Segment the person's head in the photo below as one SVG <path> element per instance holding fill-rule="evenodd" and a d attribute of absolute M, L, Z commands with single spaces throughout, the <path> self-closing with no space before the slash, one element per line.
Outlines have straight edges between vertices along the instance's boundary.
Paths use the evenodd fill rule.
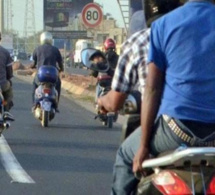
<path fill-rule="evenodd" d="M 149 26 L 150 28 L 151 23 L 158 18 L 163 15 L 169 12 L 182 5 L 183 4 L 179 1 L 181 0 L 142 0 L 143 8 L 144 8 L 145 16 L 148 28 Z"/>
<path fill-rule="evenodd" d="M 45 44 L 49 44 L 52 45 L 53 39 L 52 34 L 49 32 L 43 32 L 40 36 L 40 41 L 41 45 Z"/>
<path fill-rule="evenodd" d="M 110 38 L 109 38 L 107 39 L 106 39 L 104 43 L 104 47 L 105 51 L 111 50 L 115 50 L 116 48 L 116 44 L 114 40 Z"/>
<path fill-rule="evenodd" d="M 105 57 L 103 53 L 99 50 L 97 50 L 90 56 L 89 60 L 96 64 L 99 63 L 101 63 L 105 61 Z"/>

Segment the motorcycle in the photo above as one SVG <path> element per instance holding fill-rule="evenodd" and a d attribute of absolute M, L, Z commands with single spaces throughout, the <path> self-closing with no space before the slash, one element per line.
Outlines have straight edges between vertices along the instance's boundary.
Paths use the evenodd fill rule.
<path fill-rule="evenodd" d="M 35 93 L 35 101 L 34 116 L 41 121 L 41 125 L 44 127 L 48 127 L 49 121 L 50 121 L 55 117 L 58 101 L 58 93 L 55 87 L 58 77 L 58 70 L 53 66 L 44 65 L 39 68 L 37 75 L 37 78 L 39 82 L 39 86 L 36 88 Z"/>
<path fill-rule="evenodd" d="M 101 66 L 92 63 L 90 59 L 90 58 L 94 53 L 99 51 L 93 48 L 86 48 L 81 51 L 81 57 L 83 65 L 92 70 L 98 71 L 99 73 L 98 78 L 97 76 L 96 93 L 96 99 L 108 93 L 111 89 L 112 76 L 108 75 L 107 73 L 110 68 L 108 63 L 104 64 Z M 101 121 L 103 125 L 109 127 L 107 128 L 111 128 L 113 127 L 113 123 L 116 122 L 117 118 L 118 118 L 118 114 L 114 112 L 102 113 L 101 114 L 100 109 L 98 105 L 96 103 L 96 107 L 95 105 L 97 115 L 95 117 L 96 120 L 97 118 Z"/>
<path fill-rule="evenodd" d="M 10 127 L 10 122 L 8 121 L 13 121 L 15 120 L 11 113 L 10 113 L 7 111 L 5 111 L 5 106 L 6 102 L 5 102 L 1 89 L 0 92 L 0 137 L 2 133 L 2 132 Z"/>
<path fill-rule="evenodd" d="M 136 128 L 140 126 L 140 122 L 141 104 L 141 94 L 139 91 L 135 90 L 129 94 L 124 103 L 122 109 L 120 109 L 119 113 L 124 116 L 125 116 L 125 119 L 122 128 L 121 138 L 121 142 L 123 142 Z"/>
<path fill-rule="evenodd" d="M 145 174 L 137 173 L 136 176 L 140 181 L 137 187 L 135 194 L 138 195 L 207 195 L 215 195 L 215 147 L 209 147 L 187 148 L 186 146 L 182 146 L 176 150 L 163 153 L 158 156 L 159 157 L 149 159 L 144 161 L 142 165 Z M 137 91 L 133 91 L 127 98 L 121 110 L 120 109 L 120 114 L 125 115 L 127 119 L 123 126 L 122 132 L 121 141 L 124 141 L 140 124 L 140 112 L 141 94 Z"/>
<path fill-rule="evenodd" d="M 162 154 L 156 158 L 152 159 L 145 160 L 142 165 L 142 166 L 147 176 L 136 175 L 140 180 L 138 185 L 136 194 L 139 195 L 215 195 L 215 147 L 199 147 L 189 148 L 182 146 L 176 150 L 172 151 L 167 154 Z"/>

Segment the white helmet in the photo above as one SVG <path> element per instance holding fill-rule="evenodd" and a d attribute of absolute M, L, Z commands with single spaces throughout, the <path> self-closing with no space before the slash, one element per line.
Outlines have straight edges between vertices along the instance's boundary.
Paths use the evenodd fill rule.
<path fill-rule="evenodd" d="M 49 32 L 43 32 L 40 36 L 40 41 L 41 45 L 44 44 L 52 44 L 53 40 L 52 34 Z"/>

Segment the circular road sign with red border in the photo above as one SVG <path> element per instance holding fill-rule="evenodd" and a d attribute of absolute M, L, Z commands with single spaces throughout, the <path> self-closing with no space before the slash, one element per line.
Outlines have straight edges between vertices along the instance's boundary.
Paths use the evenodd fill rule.
<path fill-rule="evenodd" d="M 81 12 L 83 22 L 85 26 L 92 28 L 96 27 L 97 26 L 101 23 L 103 16 L 102 10 L 101 10 L 100 6 L 94 3 L 90 3 L 88 4 L 83 8 L 82 13 Z"/>

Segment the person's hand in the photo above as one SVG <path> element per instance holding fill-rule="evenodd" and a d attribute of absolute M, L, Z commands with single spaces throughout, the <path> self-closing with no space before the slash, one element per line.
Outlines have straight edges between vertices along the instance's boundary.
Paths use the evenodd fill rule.
<path fill-rule="evenodd" d="M 108 111 L 103 107 L 101 98 L 98 98 L 97 101 L 98 111 L 102 114 L 106 114 Z"/>
<path fill-rule="evenodd" d="M 133 172 L 136 173 L 141 172 L 143 171 L 142 166 L 143 161 L 148 158 L 149 152 L 148 148 L 141 146 L 138 150 L 133 160 Z"/>

